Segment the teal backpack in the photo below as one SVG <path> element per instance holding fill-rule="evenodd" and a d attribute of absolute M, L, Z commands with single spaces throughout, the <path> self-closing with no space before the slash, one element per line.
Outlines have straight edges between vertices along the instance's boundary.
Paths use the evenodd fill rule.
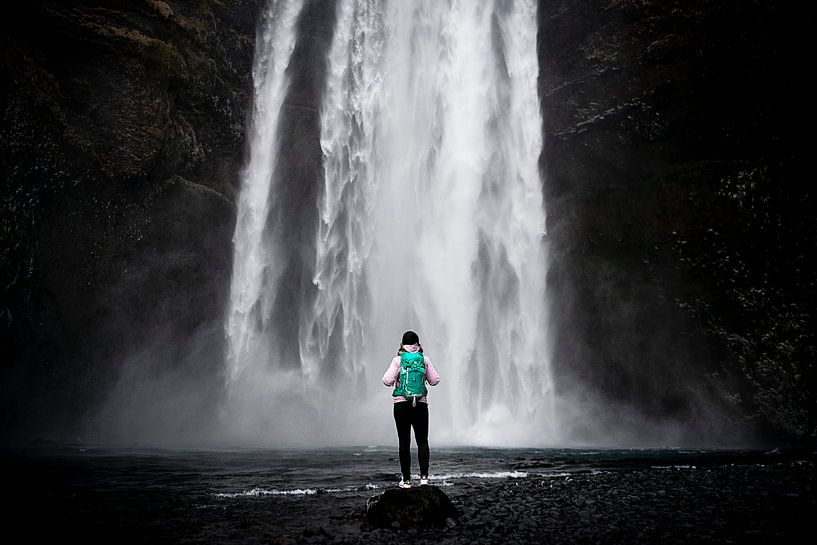
<path fill-rule="evenodd" d="M 393 390 L 393 397 L 402 396 L 408 399 L 412 399 L 413 406 L 416 406 L 417 399 L 426 396 L 428 392 L 425 382 L 425 376 L 426 370 L 424 362 L 424 355 L 419 352 L 403 352 L 401 356 L 400 369 L 398 379 L 400 384 Z"/>

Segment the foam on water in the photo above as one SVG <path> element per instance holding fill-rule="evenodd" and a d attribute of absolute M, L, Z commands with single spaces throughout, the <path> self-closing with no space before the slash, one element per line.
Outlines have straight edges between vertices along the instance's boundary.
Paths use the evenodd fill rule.
<path fill-rule="evenodd" d="M 441 480 L 445 481 L 449 480 L 477 478 L 478 479 L 509 479 L 524 478 L 528 476 L 528 472 L 514 471 L 501 471 L 497 472 L 474 472 L 458 473 L 439 475 L 430 475 L 429 480 Z"/>
<path fill-rule="evenodd" d="M 269 496 L 268 495 L 276 496 L 280 495 L 285 496 L 294 495 L 292 496 L 311 495 L 317 494 L 318 490 L 316 489 L 305 489 L 283 490 L 256 488 L 253 489 L 234 493 L 214 493 L 214 497 L 226 498 L 249 497 Z"/>
<path fill-rule="evenodd" d="M 360 486 L 350 486 L 339 488 L 311 488 L 303 489 L 299 488 L 295 489 L 269 489 L 258 487 L 239 492 L 227 493 L 214 493 L 213 496 L 220 498 L 236 498 L 249 497 L 272 496 L 303 496 L 349 492 L 377 490 L 382 486 L 372 483 L 367 483 L 366 485 Z"/>

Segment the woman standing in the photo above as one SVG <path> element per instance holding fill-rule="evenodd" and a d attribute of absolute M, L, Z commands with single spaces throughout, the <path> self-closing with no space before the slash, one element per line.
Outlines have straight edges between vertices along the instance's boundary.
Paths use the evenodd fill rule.
<path fill-rule="evenodd" d="M 429 462 L 428 427 L 429 429 L 427 391 L 425 384 L 433 386 L 439 384 L 440 378 L 429 358 L 425 356 L 417 334 L 413 331 L 405 331 L 397 355 L 393 359 L 383 378 L 383 383 L 387 386 L 395 386 L 393 393 L 393 410 L 399 441 L 399 459 L 402 478 L 399 484 L 401 488 L 411 488 L 410 472 L 411 458 L 410 453 L 411 429 L 413 428 L 418 451 L 418 458 L 420 469 L 420 485 L 427 485 Z"/>

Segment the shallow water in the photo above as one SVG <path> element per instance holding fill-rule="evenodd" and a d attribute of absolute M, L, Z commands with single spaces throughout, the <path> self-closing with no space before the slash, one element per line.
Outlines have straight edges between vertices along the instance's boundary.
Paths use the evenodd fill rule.
<path fill-rule="evenodd" d="M 242 496 L 331 494 L 377 490 L 393 485 L 400 477 L 395 447 L 370 446 L 326 449 L 283 449 L 195 450 L 62 448 L 50 451 L 21 451 L 5 454 L 4 461 L 16 472 L 34 478 L 51 494 L 88 491 L 141 490 L 163 490 L 169 494 L 184 494 L 191 498 L 237 498 Z M 730 463 L 758 463 L 785 455 L 781 451 L 755 450 L 664 449 L 522 449 L 447 448 L 432 450 L 431 482 L 439 486 L 451 486 L 468 482 L 520 478 L 531 476 L 553 477 L 582 471 L 665 466 L 688 467 L 705 464 Z M 417 478 L 416 451 L 412 449 L 414 478 Z"/>
<path fill-rule="evenodd" d="M 64 447 L 45 450 L 5 451 L 2 456 L 8 486 L 6 496 L 15 502 L 7 514 L 12 523 L 23 523 L 29 536 L 80 537 L 86 541 L 125 540 L 160 542 L 268 542 L 272 537 L 317 524 L 321 526 L 340 521 L 353 531 L 368 497 L 397 483 L 398 469 L 395 447 L 367 447 L 315 450 L 275 450 L 261 449 L 186 451 L 149 449 L 123 450 Z M 735 466 L 762 467 L 768 464 L 788 465 L 809 464 L 813 469 L 814 452 L 797 451 L 666 449 L 601 450 L 597 449 L 460 449 L 432 449 L 431 480 L 456 498 L 480 489 L 482 496 L 512 480 L 545 482 L 579 476 L 614 483 L 616 473 L 646 472 L 669 468 L 689 472 L 704 469 L 717 473 Z"/>

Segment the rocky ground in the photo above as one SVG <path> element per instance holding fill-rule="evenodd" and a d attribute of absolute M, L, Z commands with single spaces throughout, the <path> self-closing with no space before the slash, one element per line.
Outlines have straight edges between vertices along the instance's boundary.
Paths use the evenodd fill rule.
<path fill-rule="evenodd" d="M 457 477 L 435 480 L 432 466 L 432 489 L 398 490 L 392 473 L 377 473 L 378 464 L 362 461 L 353 481 L 348 467 L 326 472 L 325 487 L 299 485 L 279 487 L 271 483 L 277 479 L 289 480 L 321 466 L 311 460 L 281 468 L 257 455 L 226 459 L 215 455 L 40 455 L 5 453 L 1 465 L 7 470 L 4 484 L 11 500 L 4 510 L 7 534 L 24 535 L 36 543 L 107 543 L 287 545 L 316 544 L 489 544 L 520 543 L 682 544 L 814 543 L 817 531 L 814 525 L 817 451 L 776 449 L 769 451 L 686 453 L 681 451 L 647 456 L 599 453 L 592 463 L 570 463 L 570 456 L 527 457 L 493 461 L 518 478 Z M 389 509 L 413 497 L 416 504 L 446 506 L 437 492 L 446 494 L 459 514 L 426 518 L 438 527 L 397 526 Z M 367 501 L 380 495 L 380 513 L 390 513 L 379 521 L 366 515 Z M 264 479 L 271 471 L 279 474 L 275 480 Z M 467 471 L 458 475 L 486 475 Z"/>
<path fill-rule="evenodd" d="M 431 529 L 369 529 L 362 523 L 366 495 L 309 497 L 305 502 L 286 499 L 259 500 L 229 507 L 227 519 L 212 510 L 208 515 L 217 517 L 198 528 L 194 541 L 204 532 L 212 542 L 276 543 L 280 544 L 341 543 L 367 544 L 428 543 L 464 544 L 481 543 L 723 543 L 811 543 L 817 535 L 812 519 L 815 511 L 814 460 L 769 465 L 728 465 L 712 467 L 655 467 L 637 470 L 582 472 L 552 477 L 531 477 L 494 482 L 459 484 L 443 488 L 461 512 L 457 526 Z"/>

